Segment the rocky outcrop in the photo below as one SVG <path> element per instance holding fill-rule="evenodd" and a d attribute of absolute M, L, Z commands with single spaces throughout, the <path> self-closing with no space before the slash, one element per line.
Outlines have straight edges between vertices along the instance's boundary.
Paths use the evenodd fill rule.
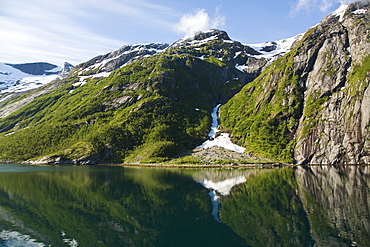
<path fill-rule="evenodd" d="M 68 74 L 74 67 L 73 65 L 67 62 L 65 62 L 63 68 L 58 74 L 59 76 L 64 77 L 68 75 Z"/>

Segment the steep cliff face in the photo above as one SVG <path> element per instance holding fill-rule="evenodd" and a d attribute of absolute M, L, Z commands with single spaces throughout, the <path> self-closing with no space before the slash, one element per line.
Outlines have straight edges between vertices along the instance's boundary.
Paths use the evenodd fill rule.
<path fill-rule="evenodd" d="M 344 5 L 317 25 L 308 30 L 302 39 L 293 49 L 290 53 L 279 59 L 266 69 L 257 79 L 245 86 L 242 91 L 221 108 L 221 123 L 224 128 L 232 131 L 232 135 L 239 145 L 246 146 L 247 151 L 273 159 L 287 161 L 295 161 L 299 163 L 369 163 L 369 122 L 370 118 L 369 85 L 370 72 L 369 5 L 356 3 L 349 5 Z"/>
<path fill-rule="evenodd" d="M 315 55 L 312 68 L 303 84 L 306 89 L 304 95 L 304 108 L 302 117 L 296 134 L 297 142 L 295 157 L 298 163 L 348 163 L 352 164 L 363 163 L 370 163 L 369 123 L 370 119 L 370 90 L 369 86 L 370 72 L 370 41 L 369 37 L 370 27 L 370 14 L 368 5 L 358 9 L 358 4 L 345 6 L 340 10 L 324 19 L 313 31 L 320 34 L 315 45 L 311 50 Z"/>

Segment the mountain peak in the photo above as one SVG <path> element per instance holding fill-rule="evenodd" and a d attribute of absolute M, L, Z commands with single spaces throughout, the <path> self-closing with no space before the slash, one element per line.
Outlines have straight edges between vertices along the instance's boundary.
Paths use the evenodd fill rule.
<path fill-rule="evenodd" d="M 349 4 L 344 4 L 340 6 L 333 12 L 328 16 L 330 18 L 335 17 L 339 17 L 338 21 L 343 23 L 345 15 L 347 12 L 351 12 L 353 14 L 357 15 L 361 14 L 365 14 L 368 9 L 370 4 L 370 0 L 364 0 Z"/>
<path fill-rule="evenodd" d="M 210 30 L 197 32 L 192 36 L 188 37 L 188 39 L 199 40 L 203 40 L 213 38 L 211 39 L 224 40 L 231 40 L 228 35 L 226 31 L 216 29 L 212 29 Z"/>
<path fill-rule="evenodd" d="M 200 31 L 198 32 L 193 35 L 185 37 L 177 41 L 170 46 L 174 47 L 182 45 L 189 46 L 194 46 L 199 45 L 205 42 L 208 42 L 212 40 L 217 40 L 232 41 L 229 37 L 226 31 L 216 29 L 213 29 L 205 31 Z"/>
<path fill-rule="evenodd" d="M 67 75 L 74 67 L 73 65 L 67 62 L 65 62 L 63 68 L 58 74 L 58 75 L 63 77 Z"/>

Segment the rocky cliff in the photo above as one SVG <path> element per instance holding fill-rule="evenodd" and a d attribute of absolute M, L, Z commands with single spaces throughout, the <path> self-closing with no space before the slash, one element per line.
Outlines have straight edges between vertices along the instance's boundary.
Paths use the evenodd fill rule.
<path fill-rule="evenodd" d="M 370 100 L 369 95 L 370 62 L 369 15 L 369 5 L 356 3 L 349 5 L 343 5 L 335 12 L 327 17 L 321 22 L 307 31 L 301 40 L 290 53 L 279 59 L 266 69 L 256 80 L 245 86 L 242 91 L 221 108 L 221 124 L 232 132 L 233 137 L 239 144 L 247 147 L 247 151 L 274 159 L 292 161 L 299 163 L 353 163 L 370 163 L 369 142 Z"/>
<path fill-rule="evenodd" d="M 370 89 L 369 85 L 370 73 L 370 38 L 369 34 L 370 26 L 369 17 L 370 19 L 369 5 L 363 6 L 353 4 L 342 8 L 338 12 L 327 17 L 318 26 L 313 29 L 313 35 L 318 35 L 315 44 L 309 52 L 316 54 L 313 58 L 311 69 L 301 75 L 306 77 L 302 85 L 306 88 L 304 94 L 303 103 L 305 107 L 296 134 L 297 142 L 295 157 L 298 163 L 365 163 L 370 164 L 370 134 L 369 130 L 370 112 Z"/>

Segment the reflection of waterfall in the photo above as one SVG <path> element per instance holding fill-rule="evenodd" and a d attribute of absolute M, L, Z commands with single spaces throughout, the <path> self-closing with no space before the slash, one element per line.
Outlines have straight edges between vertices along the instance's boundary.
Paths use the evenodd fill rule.
<path fill-rule="evenodd" d="M 210 195 L 213 208 L 212 211 L 212 215 L 216 221 L 220 223 L 220 220 L 218 216 L 219 208 L 219 200 L 220 198 L 214 190 L 211 190 L 208 194 Z"/>
<path fill-rule="evenodd" d="M 354 246 L 369 246 L 370 242 L 370 214 L 369 210 L 370 204 L 370 166 L 312 166 L 310 167 L 297 167 L 295 172 L 299 189 L 299 195 L 309 218 L 312 231 L 312 236 L 315 240 L 318 246 L 347 246 L 346 244 Z"/>
<path fill-rule="evenodd" d="M 216 133 L 220 131 L 218 127 L 219 121 L 218 114 L 218 110 L 221 105 L 222 104 L 218 104 L 213 110 L 211 115 L 212 117 L 212 125 L 210 131 L 208 135 L 211 139 L 206 141 L 201 145 L 196 147 L 197 148 L 206 148 L 204 149 L 210 148 L 214 146 L 218 146 L 230 150 L 241 153 L 245 153 L 245 148 L 237 145 L 233 143 L 232 142 L 228 133 L 223 133 L 216 137 Z"/>
<path fill-rule="evenodd" d="M 211 200 L 213 207 L 212 214 L 215 220 L 219 222 L 220 222 L 220 220 L 218 216 L 219 208 L 219 201 L 220 197 L 218 193 L 223 196 L 226 196 L 230 194 L 233 187 L 239 184 L 247 182 L 245 176 L 239 176 L 232 178 L 228 179 L 218 182 L 214 182 L 210 180 L 206 180 L 206 179 L 202 182 L 197 182 L 201 184 L 206 188 L 210 190 L 209 194 L 211 198 Z"/>
<path fill-rule="evenodd" d="M 71 239 L 67 238 L 67 237 L 64 231 L 61 231 L 61 235 L 63 243 L 64 243 L 69 246 L 72 247 L 78 247 L 78 243 L 77 240 L 73 239 Z"/>

